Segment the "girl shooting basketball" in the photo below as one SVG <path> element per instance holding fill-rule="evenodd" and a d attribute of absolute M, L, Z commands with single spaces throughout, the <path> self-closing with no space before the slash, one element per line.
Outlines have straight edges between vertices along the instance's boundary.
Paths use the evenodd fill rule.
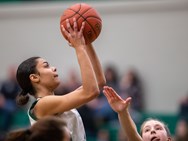
<path fill-rule="evenodd" d="M 57 70 L 55 67 L 51 67 L 47 61 L 42 58 L 38 57 L 33 57 L 26 60 L 21 63 L 18 68 L 17 73 L 17 80 L 19 84 L 22 89 L 22 91 L 18 97 L 17 100 L 20 105 L 23 105 L 27 103 L 29 98 L 28 95 L 29 94 L 33 96 L 37 99 L 30 108 L 28 114 L 32 125 L 36 120 L 41 119 L 45 117 L 50 115 L 54 115 L 62 117 L 67 123 L 68 129 L 70 130 L 72 139 L 74 141 L 84 141 L 86 140 L 84 127 L 80 116 L 76 109 L 73 109 L 79 107 L 95 98 L 99 95 L 100 88 L 104 86 L 106 82 L 99 60 L 92 45 L 90 44 L 86 46 L 85 41 L 83 34 L 83 30 L 85 25 L 83 21 L 81 28 L 78 32 L 77 23 L 75 19 L 74 19 L 73 29 L 70 25 L 69 20 L 66 20 L 67 31 L 62 25 L 62 30 L 68 38 L 70 42 L 70 44 L 75 50 L 80 68 L 82 81 L 82 86 L 77 89 L 76 90 L 65 95 L 59 96 L 54 96 L 54 89 L 59 85 L 60 81 L 58 77 Z"/>

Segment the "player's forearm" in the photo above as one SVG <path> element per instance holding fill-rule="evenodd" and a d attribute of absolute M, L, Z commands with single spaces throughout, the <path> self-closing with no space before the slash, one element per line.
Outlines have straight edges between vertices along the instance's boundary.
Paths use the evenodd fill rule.
<path fill-rule="evenodd" d="M 103 88 L 103 87 L 106 83 L 106 81 L 103 70 L 98 57 L 94 49 L 92 44 L 88 44 L 86 49 L 88 54 L 94 70 L 97 81 L 99 88 Z"/>
<path fill-rule="evenodd" d="M 99 91 L 99 90 L 95 76 L 93 68 L 88 55 L 86 50 L 85 47 L 80 47 L 82 48 L 76 48 L 76 52 L 78 61 L 80 67 L 81 75 L 82 79 L 83 89 L 89 93 Z"/>
<path fill-rule="evenodd" d="M 125 134 L 129 141 L 143 141 L 141 137 L 137 131 L 137 130 L 136 126 L 130 115 L 128 111 L 123 112 L 119 113 L 118 112 L 118 117 L 121 125 L 123 129 Z"/>

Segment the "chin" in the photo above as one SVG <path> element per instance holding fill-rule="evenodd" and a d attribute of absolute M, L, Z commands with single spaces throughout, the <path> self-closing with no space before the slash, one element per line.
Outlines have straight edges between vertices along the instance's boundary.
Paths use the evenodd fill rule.
<path fill-rule="evenodd" d="M 61 81 L 54 81 L 53 85 L 50 86 L 55 89 L 59 86 L 60 82 Z"/>
<path fill-rule="evenodd" d="M 58 87 L 60 83 L 59 79 L 56 83 L 56 87 Z"/>

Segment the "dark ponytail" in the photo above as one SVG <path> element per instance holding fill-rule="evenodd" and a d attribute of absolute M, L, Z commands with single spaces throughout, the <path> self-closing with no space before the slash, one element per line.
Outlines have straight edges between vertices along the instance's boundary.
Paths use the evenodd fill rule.
<path fill-rule="evenodd" d="M 20 129 L 22 130 L 18 130 L 13 132 L 8 133 L 8 134 L 5 139 L 4 141 L 28 141 L 32 133 L 31 132 L 29 129 Z"/>
<path fill-rule="evenodd" d="M 16 98 L 16 102 L 18 106 L 19 104 L 21 106 L 27 104 L 28 100 L 29 102 L 29 97 L 28 93 L 22 90 L 18 95 Z"/>

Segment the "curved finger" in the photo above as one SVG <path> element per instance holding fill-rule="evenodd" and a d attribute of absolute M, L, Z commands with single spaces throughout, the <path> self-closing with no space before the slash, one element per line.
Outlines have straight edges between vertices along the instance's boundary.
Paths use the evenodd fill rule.
<path fill-rule="evenodd" d="M 72 27 L 71 27 L 69 19 L 66 19 L 66 23 L 67 29 L 69 33 L 72 33 L 73 31 Z"/>
<path fill-rule="evenodd" d="M 106 95 L 107 93 L 109 97 L 113 98 L 113 95 L 110 90 L 110 87 L 104 87 L 104 89 L 106 93 Z"/>
<path fill-rule="evenodd" d="M 133 98 L 129 97 L 125 100 L 126 106 L 127 107 L 129 107 L 130 104 L 132 99 Z"/>
<path fill-rule="evenodd" d="M 114 98 L 114 99 L 123 100 L 117 93 L 113 88 L 110 88 L 110 90 Z"/>
<path fill-rule="evenodd" d="M 108 93 L 104 90 L 103 91 L 104 95 L 106 96 L 107 100 L 110 100 L 110 97 Z"/>
<path fill-rule="evenodd" d="M 65 29 L 63 25 L 61 25 L 62 30 L 65 34 L 68 38 L 70 36 L 69 32 Z"/>
<path fill-rule="evenodd" d="M 74 31 L 77 32 L 78 30 L 76 19 L 77 18 L 73 18 L 73 21 L 74 25 L 73 23 L 74 29 Z"/>
<path fill-rule="evenodd" d="M 85 22 L 82 22 L 82 24 L 79 32 L 82 33 L 83 33 L 84 28 L 85 26 Z"/>
<path fill-rule="evenodd" d="M 126 103 L 130 104 L 130 103 L 132 99 L 133 98 L 130 97 L 126 98 L 125 102 L 126 100 Z"/>
<path fill-rule="evenodd" d="M 116 98 L 117 100 L 118 95 L 117 94 L 114 90 L 114 89 L 110 87 L 109 90 L 109 91 L 115 100 Z"/>

